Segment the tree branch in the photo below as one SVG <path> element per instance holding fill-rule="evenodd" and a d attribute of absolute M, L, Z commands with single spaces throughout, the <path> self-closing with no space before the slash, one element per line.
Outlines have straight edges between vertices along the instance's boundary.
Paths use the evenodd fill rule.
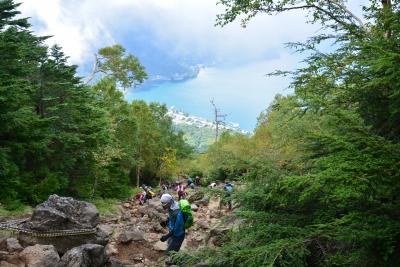
<path fill-rule="evenodd" d="M 257 11 L 262 12 L 283 12 L 292 10 L 305 9 L 315 9 L 329 16 L 331 19 L 344 26 L 348 26 L 349 24 L 341 20 L 331 12 L 317 5 L 313 4 L 309 4 L 305 5 L 288 7 L 279 7 L 275 8 L 275 10 L 272 9 L 258 8 Z M 359 26 L 363 27 L 364 25 L 361 20 L 357 17 L 349 10 L 342 4 L 334 0 L 332 0 L 336 6 L 346 13 L 360 24 Z M 328 4 L 332 1 L 328 0 Z"/>
<path fill-rule="evenodd" d="M 98 71 L 99 60 L 97 55 L 96 53 L 94 54 L 95 60 L 92 70 L 85 83 L 85 85 L 89 84 L 93 79 L 95 75 Z"/>
<path fill-rule="evenodd" d="M 361 19 L 352 13 L 344 4 L 338 1 L 334 0 L 331 1 L 338 6 L 340 8 L 352 18 L 356 21 L 358 22 L 359 26 L 364 28 L 365 26 Z"/>

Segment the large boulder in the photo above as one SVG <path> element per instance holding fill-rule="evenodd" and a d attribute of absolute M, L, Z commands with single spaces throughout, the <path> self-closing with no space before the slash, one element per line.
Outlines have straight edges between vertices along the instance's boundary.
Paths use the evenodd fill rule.
<path fill-rule="evenodd" d="M 48 200 L 38 205 L 35 209 L 29 221 L 24 226 L 36 231 L 48 231 L 54 229 L 60 230 L 69 229 L 78 229 L 93 228 L 97 226 L 99 222 L 99 213 L 96 207 L 90 203 L 76 200 L 70 197 L 60 197 L 56 194 L 49 196 Z"/>
<path fill-rule="evenodd" d="M 74 248 L 66 252 L 61 259 L 58 264 L 52 266 L 63 267 L 100 267 L 105 266 L 108 260 L 103 246 L 95 244 L 85 244 Z"/>
<path fill-rule="evenodd" d="M 56 195 L 51 195 L 46 202 L 39 204 L 35 209 L 30 220 L 21 225 L 25 228 L 40 232 L 43 231 L 66 230 L 70 230 L 93 229 L 99 224 L 99 213 L 96 207 L 90 203 L 76 200 L 70 197 L 60 197 Z M 19 240 L 23 246 L 27 246 L 37 244 L 52 244 L 58 252 L 62 254 L 74 247 L 90 243 L 104 245 L 108 242 L 109 234 L 105 232 L 101 229 L 97 228 L 94 234 L 85 234 L 65 236 L 47 238 L 30 236 L 25 234 L 20 235 Z"/>
<path fill-rule="evenodd" d="M 20 243 L 24 246 L 31 246 L 37 244 L 49 244 L 53 245 L 60 254 L 63 254 L 67 251 L 74 247 L 79 246 L 83 244 L 97 244 L 105 246 L 109 240 L 109 236 L 98 228 L 95 234 L 80 235 L 70 236 L 64 236 L 47 238 L 35 237 L 23 234 L 20 234 L 19 239 Z"/>
<path fill-rule="evenodd" d="M 50 245 L 34 245 L 36 246 L 31 246 L 27 247 L 20 253 L 20 257 L 24 259 L 25 262 L 27 267 L 52 267 L 57 266 L 58 263 L 60 259 L 58 254 L 55 249 L 54 246 Z"/>

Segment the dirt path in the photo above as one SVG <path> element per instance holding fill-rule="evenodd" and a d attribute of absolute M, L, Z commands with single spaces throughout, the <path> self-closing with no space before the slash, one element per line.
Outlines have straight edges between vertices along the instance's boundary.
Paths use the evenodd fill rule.
<path fill-rule="evenodd" d="M 163 258 L 167 244 L 158 240 L 162 235 L 167 233 L 167 229 L 163 225 L 167 218 L 166 212 L 162 209 L 158 196 L 142 206 L 138 205 L 134 199 L 129 199 L 119 206 L 120 214 L 117 218 L 110 218 L 103 221 L 100 226 L 105 231 L 111 233 L 111 237 L 106 249 L 107 254 L 111 257 L 112 266 L 134 266 L 138 267 L 155 266 L 162 266 Z M 181 250 L 193 250 L 206 245 L 209 238 L 210 229 L 219 223 L 221 217 L 225 215 L 228 211 L 219 209 L 219 198 L 209 198 L 206 196 L 200 201 L 195 201 L 192 207 L 195 220 L 195 224 L 187 231 L 185 240 L 182 246 Z"/>

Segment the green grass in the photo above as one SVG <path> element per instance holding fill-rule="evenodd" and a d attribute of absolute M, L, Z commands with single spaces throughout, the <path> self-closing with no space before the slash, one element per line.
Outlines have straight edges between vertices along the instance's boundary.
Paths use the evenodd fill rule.
<path fill-rule="evenodd" d="M 118 207 L 116 206 L 121 203 L 122 199 L 108 198 L 105 199 L 101 198 L 94 198 L 96 199 L 86 200 L 89 202 L 95 205 L 97 208 L 99 212 L 101 217 L 110 217 L 118 215 L 119 211 Z M 129 195 L 134 197 L 137 193 L 142 191 L 142 189 L 140 188 L 131 188 L 130 191 Z"/>
<path fill-rule="evenodd" d="M 22 205 L 17 208 L 18 209 L 9 210 L 5 209 L 5 208 L 0 206 L 0 217 L 16 217 L 29 214 L 32 213 L 33 209 L 31 206 L 23 205 Z"/>
<path fill-rule="evenodd" d="M 142 191 L 143 191 L 143 189 L 139 187 L 140 188 L 135 187 L 133 188 L 131 188 L 130 191 L 130 195 L 133 196 L 134 196 L 138 193 Z"/>
<path fill-rule="evenodd" d="M 211 188 L 203 187 L 198 190 L 204 193 L 204 194 L 209 196 L 210 197 L 220 197 L 224 195 L 225 193 L 226 192 L 222 189 L 216 188 Z"/>
<path fill-rule="evenodd" d="M 114 216 L 118 214 L 118 210 L 117 206 L 119 202 L 120 204 L 120 200 L 116 199 L 107 199 L 97 198 L 89 201 L 94 204 L 97 208 L 99 212 L 100 216 L 105 217 Z"/>

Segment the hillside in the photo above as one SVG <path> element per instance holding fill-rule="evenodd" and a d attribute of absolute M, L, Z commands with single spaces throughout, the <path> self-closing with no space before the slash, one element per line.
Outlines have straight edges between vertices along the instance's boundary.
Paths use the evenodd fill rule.
<path fill-rule="evenodd" d="M 212 122 L 201 117 L 193 116 L 183 112 L 178 111 L 171 106 L 167 114 L 172 118 L 175 131 L 182 131 L 184 134 L 184 138 L 187 143 L 194 147 L 197 152 L 202 152 L 206 151 L 209 145 L 215 141 L 215 126 Z M 239 132 L 245 134 L 251 134 L 248 132 L 240 129 L 239 124 L 231 123 L 227 123 L 221 127 L 223 131 Z"/>
<path fill-rule="evenodd" d="M 197 152 L 203 152 L 207 150 L 208 146 L 214 142 L 215 140 L 215 129 L 208 127 L 198 127 L 194 125 L 184 124 L 174 124 L 174 128 L 178 131 L 182 131 L 184 134 L 184 140 L 190 145 L 194 147 Z"/>

